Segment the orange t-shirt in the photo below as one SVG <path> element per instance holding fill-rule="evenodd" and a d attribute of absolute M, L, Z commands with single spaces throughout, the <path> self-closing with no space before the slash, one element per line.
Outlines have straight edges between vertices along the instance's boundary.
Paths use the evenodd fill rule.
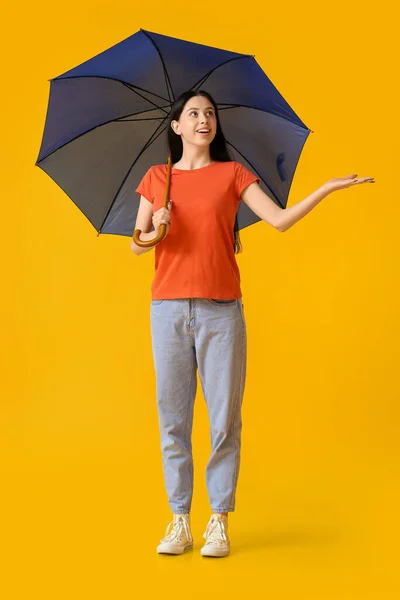
<path fill-rule="evenodd" d="M 172 201 L 170 229 L 167 236 L 155 246 L 155 275 L 152 285 L 152 299 L 196 298 L 233 299 L 241 298 L 240 275 L 234 252 L 234 226 L 236 214 L 241 200 L 240 194 L 250 183 L 261 180 L 240 163 L 233 161 L 224 162 L 218 161 L 199 169 L 187 170 L 172 168 L 169 197 Z M 147 171 L 136 190 L 138 194 L 142 195 L 153 204 L 153 214 L 163 206 L 166 180 L 167 164 L 154 165 Z"/>

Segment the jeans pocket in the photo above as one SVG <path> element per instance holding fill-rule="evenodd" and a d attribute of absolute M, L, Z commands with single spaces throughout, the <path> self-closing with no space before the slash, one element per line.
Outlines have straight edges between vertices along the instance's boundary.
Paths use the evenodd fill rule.
<path fill-rule="evenodd" d="M 237 299 L 229 300 L 211 299 L 207 299 L 208 302 L 215 305 L 233 305 L 237 303 Z"/>

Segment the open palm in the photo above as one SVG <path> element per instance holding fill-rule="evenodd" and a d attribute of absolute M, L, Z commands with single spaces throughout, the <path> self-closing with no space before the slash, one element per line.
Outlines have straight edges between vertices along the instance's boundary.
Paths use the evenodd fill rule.
<path fill-rule="evenodd" d="M 369 177 L 357 178 L 357 174 L 351 174 L 344 177 L 332 178 L 327 181 L 325 185 L 329 188 L 329 191 L 333 191 L 347 188 L 356 185 L 364 183 L 375 183 L 374 177 Z"/>

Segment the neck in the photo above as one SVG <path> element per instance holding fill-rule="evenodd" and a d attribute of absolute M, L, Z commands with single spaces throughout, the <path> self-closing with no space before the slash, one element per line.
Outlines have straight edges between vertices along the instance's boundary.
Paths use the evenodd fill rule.
<path fill-rule="evenodd" d="M 178 168 L 186 169 L 191 170 L 201 168 L 208 165 L 213 162 L 210 156 L 209 146 L 202 148 L 198 148 L 194 147 L 186 148 L 184 147 L 182 155 L 180 159 L 174 166 Z"/>

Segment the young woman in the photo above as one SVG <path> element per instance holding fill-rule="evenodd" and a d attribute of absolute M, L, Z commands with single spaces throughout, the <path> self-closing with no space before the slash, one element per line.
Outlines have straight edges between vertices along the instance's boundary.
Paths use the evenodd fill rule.
<path fill-rule="evenodd" d="M 182 94 L 172 106 L 168 126 L 168 142 L 172 163 L 169 209 L 163 208 L 167 164 L 155 165 L 148 170 L 136 190 L 141 197 L 135 228 L 142 230 L 141 240 L 155 239 L 163 222 L 167 225 L 167 235 L 155 248 L 155 277 L 152 284 L 151 319 L 152 346 L 156 376 L 157 403 L 165 484 L 173 519 L 168 525 L 165 536 L 157 548 L 158 553 L 181 554 L 193 545 L 190 523 L 194 471 L 191 438 L 198 371 L 209 415 L 212 450 L 206 469 L 206 482 L 212 512 L 204 533 L 205 543 L 201 550 L 203 556 L 226 556 L 230 550 L 228 531 L 228 513 L 234 511 L 240 460 L 242 422 L 241 411 L 246 372 L 246 327 L 240 284 L 240 275 L 235 255 L 241 248 L 236 215 L 241 199 L 263 220 L 280 231 L 284 231 L 308 212 L 334 188 L 334 181 L 340 187 L 347 187 L 355 176 L 330 181 L 322 188 L 294 207 L 283 211 L 259 188 L 260 179 L 238 162 L 231 160 L 219 120 L 217 107 L 211 96 L 205 91 L 189 91 Z M 132 240 L 131 247 L 137 256 L 152 249 L 137 246 Z M 150 232 L 152 222 L 156 231 Z"/>

